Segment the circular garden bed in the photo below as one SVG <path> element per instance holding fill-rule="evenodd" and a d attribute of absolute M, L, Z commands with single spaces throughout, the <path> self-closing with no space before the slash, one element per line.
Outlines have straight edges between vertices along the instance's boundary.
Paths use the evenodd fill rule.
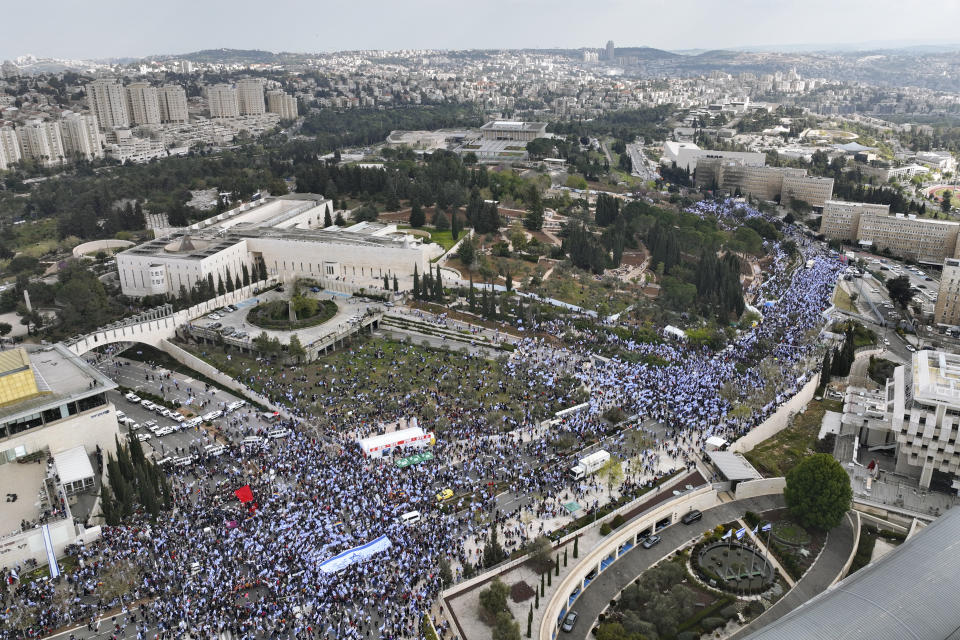
<path fill-rule="evenodd" d="M 296 295 L 292 301 L 282 300 L 276 300 L 262 303 L 253 308 L 247 315 L 247 321 L 251 324 L 260 328 L 273 330 L 288 331 L 315 326 L 328 321 L 336 315 L 338 307 L 332 300 L 319 300 Z M 294 308 L 296 320 L 291 321 L 290 316 L 291 301 Z"/>
<path fill-rule="evenodd" d="M 788 520 L 781 520 L 772 525 L 772 534 L 775 539 L 781 543 L 793 546 L 803 546 L 811 543 L 811 536 L 800 526 Z"/>
<path fill-rule="evenodd" d="M 755 593 L 763 591 L 771 585 L 776 575 L 772 565 L 766 561 L 763 555 L 756 547 L 736 542 L 717 541 L 704 546 L 691 556 L 692 564 L 711 586 L 725 590 L 741 593 Z"/>

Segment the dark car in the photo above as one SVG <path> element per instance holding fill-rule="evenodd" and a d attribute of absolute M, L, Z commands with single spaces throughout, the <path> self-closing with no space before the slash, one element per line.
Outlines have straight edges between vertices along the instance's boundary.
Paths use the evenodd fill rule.
<path fill-rule="evenodd" d="M 661 542 L 661 537 L 657 535 L 651 535 L 643 541 L 642 545 L 645 549 L 649 549 Z"/>
<path fill-rule="evenodd" d="M 702 512 L 698 510 L 692 510 L 687 513 L 681 518 L 681 522 L 686 525 L 689 525 L 695 522 L 700 520 L 702 517 Z"/>
<path fill-rule="evenodd" d="M 576 611 L 570 611 L 565 618 L 562 627 L 561 627 L 564 632 L 571 632 L 573 629 L 577 621 L 579 616 Z"/>

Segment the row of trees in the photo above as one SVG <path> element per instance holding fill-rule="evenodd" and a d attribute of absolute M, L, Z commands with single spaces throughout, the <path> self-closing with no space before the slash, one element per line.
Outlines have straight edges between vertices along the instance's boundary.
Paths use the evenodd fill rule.
<path fill-rule="evenodd" d="M 416 264 L 413 276 L 413 295 L 416 300 L 443 301 L 444 297 L 441 271 L 438 263 L 435 276 L 431 267 L 423 276 L 422 281 L 420 276 Z"/>
<path fill-rule="evenodd" d="M 107 464 L 107 472 L 109 483 L 101 488 L 101 510 L 108 525 L 116 526 L 127 520 L 141 510 L 150 515 L 151 519 L 156 520 L 162 510 L 170 509 L 173 505 L 173 496 L 169 483 L 164 474 L 155 463 L 146 459 L 140 441 L 135 437 L 131 437 L 127 446 L 116 440 L 116 456 L 108 453 Z"/>

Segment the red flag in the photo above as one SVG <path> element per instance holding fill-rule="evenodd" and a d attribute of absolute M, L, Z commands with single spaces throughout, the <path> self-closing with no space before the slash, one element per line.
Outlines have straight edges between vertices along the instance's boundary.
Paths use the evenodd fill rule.
<path fill-rule="evenodd" d="M 249 502 L 253 500 L 253 495 L 251 487 L 248 485 L 246 485 L 235 491 L 235 495 L 241 503 L 245 503 Z"/>

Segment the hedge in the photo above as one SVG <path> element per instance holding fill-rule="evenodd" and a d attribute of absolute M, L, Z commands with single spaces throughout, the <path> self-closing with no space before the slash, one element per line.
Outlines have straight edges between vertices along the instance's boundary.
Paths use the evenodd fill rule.
<path fill-rule="evenodd" d="M 421 627 L 421 631 L 422 637 L 428 640 L 439 640 L 439 639 L 433 627 L 428 618 L 428 614 L 424 614 L 422 618 Z"/>
<path fill-rule="evenodd" d="M 678 632 L 686 631 L 695 627 L 703 620 L 721 610 L 728 605 L 733 604 L 736 600 L 733 596 L 725 595 L 711 605 L 703 609 L 683 623 L 678 628 Z"/>

